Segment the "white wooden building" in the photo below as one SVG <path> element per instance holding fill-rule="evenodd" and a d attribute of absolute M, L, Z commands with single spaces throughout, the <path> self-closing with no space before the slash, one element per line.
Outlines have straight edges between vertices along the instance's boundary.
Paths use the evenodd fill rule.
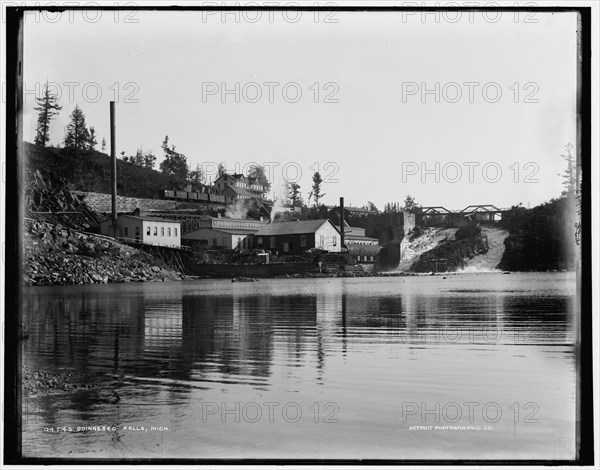
<path fill-rule="evenodd" d="M 156 217 L 145 216 L 127 215 L 119 214 L 117 220 L 116 234 L 115 234 L 111 218 L 102 221 L 100 225 L 102 235 L 115 236 L 120 239 L 127 239 L 141 243 L 159 246 L 181 247 L 181 228 L 179 222 Z"/>

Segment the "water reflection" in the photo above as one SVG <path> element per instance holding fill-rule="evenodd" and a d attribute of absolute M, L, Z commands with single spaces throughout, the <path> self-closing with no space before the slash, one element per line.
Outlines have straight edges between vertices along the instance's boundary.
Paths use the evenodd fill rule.
<path fill-rule="evenodd" d="M 62 288 L 33 288 L 26 291 L 23 320 L 28 337 L 23 341 L 25 362 L 40 370 L 71 368 L 84 372 L 82 380 L 96 387 L 58 396 L 39 396 L 24 400 L 24 418 L 34 417 L 25 424 L 24 446 L 31 454 L 60 455 L 68 447 L 65 436 L 38 435 L 39 425 L 58 426 L 67 416 L 80 424 L 107 417 L 120 424 L 156 417 L 172 420 L 182 426 L 174 441 L 188 442 L 197 432 L 181 424 L 193 419 L 200 400 L 210 397 L 274 393 L 281 397 L 318 397 L 331 392 L 344 399 L 348 409 L 364 407 L 364 400 L 374 401 L 367 415 L 352 418 L 373 430 L 373 444 L 382 441 L 376 430 L 397 399 L 396 390 L 435 397 L 447 391 L 447 370 L 435 363 L 445 356 L 457 358 L 455 374 L 463 374 L 455 393 L 471 388 L 476 376 L 482 391 L 488 383 L 497 389 L 497 371 L 487 370 L 481 356 L 501 369 L 510 357 L 527 357 L 522 371 L 570 370 L 562 379 L 572 378 L 572 316 L 569 310 L 572 294 L 562 279 L 548 278 L 542 287 L 515 279 L 486 290 L 474 290 L 464 276 L 456 279 L 357 279 L 261 281 L 257 286 L 223 282 L 169 283 L 162 285 L 94 286 Z M 126 453 L 121 433 L 115 433 L 99 452 Z M 529 384 L 543 396 L 545 380 Z M 514 384 L 506 384 L 505 397 L 515 393 Z M 135 443 L 143 452 L 147 444 Z M 420 361 L 416 370 L 409 361 Z"/>
<path fill-rule="evenodd" d="M 131 295 L 114 297 L 92 289 L 81 289 L 75 293 L 32 290 L 27 297 L 23 320 L 28 337 L 25 343 L 25 356 L 28 361 L 38 362 L 45 368 L 73 368 L 160 378 L 165 377 L 182 380 L 201 380 L 202 374 L 218 372 L 222 375 L 268 377 L 275 350 L 280 350 L 298 361 L 309 351 L 315 350 L 319 359 L 317 369 L 323 369 L 327 351 L 337 348 L 343 356 L 352 341 L 388 341 L 409 344 L 457 343 L 478 344 L 568 344 L 572 342 L 568 308 L 569 298 L 563 295 L 530 298 L 526 296 L 495 294 L 484 297 L 456 292 L 449 295 L 426 295 L 408 290 L 382 296 L 352 290 L 344 280 L 316 291 L 284 295 L 277 291 L 265 295 L 247 291 L 233 291 L 227 295 L 193 294 L 180 285 L 158 295 L 141 288 Z"/>

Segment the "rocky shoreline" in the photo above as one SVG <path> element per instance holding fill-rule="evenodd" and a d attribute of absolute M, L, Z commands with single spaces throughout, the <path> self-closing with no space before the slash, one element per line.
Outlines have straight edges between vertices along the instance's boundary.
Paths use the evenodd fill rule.
<path fill-rule="evenodd" d="M 109 237 L 76 230 L 59 224 L 53 224 L 31 219 L 25 219 L 23 244 L 24 252 L 24 265 L 23 284 L 31 286 L 72 285 L 163 281 L 174 281 L 190 278 L 205 280 L 205 276 L 188 276 L 143 251 L 117 242 Z M 340 269 L 332 271 L 324 269 L 322 273 L 304 272 L 272 276 L 276 279 L 321 278 L 392 277 L 432 275 L 424 270 L 368 272 L 355 269 Z M 230 279 L 234 282 L 253 282 L 254 278 L 232 275 Z M 451 249 L 450 243 L 438 248 Z"/>
<path fill-rule="evenodd" d="M 406 272 L 366 272 L 351 271 L 347 272 L 339 271 L 340 272 L 318 273 L 308 273 L 288 274 L 275 277 L 277 279 L 313 278 L 339 278 L 372 277 L 391 277 L 412 276 L 416 276 L 419 274 Z"/>
<path fill-rule="evenodd" d="M 117 242 L 107 237 L 79 231 L 60 225 L 26 219 L 24 225 L 23 250 L 24 263 L 23 284 L 31 286 L 96 284 L 157 281 L 170 281 L 184 279 L 185 275 L 142 251 Z"/>
<path fill-rule="evenodd" d="M 81 378 L 83 377 L 83 373 L 73 369 L 61 370 L 53 372 L 35 370 L 28 365 L 24 365 L 22 371 L 22 390 L 24 395 L 34 395 L 43 393 L 62 392 L 71 392 L 81 390 L 88 390 L 95 387 L 93 385 L 85 382 L 81 382 Z"/>

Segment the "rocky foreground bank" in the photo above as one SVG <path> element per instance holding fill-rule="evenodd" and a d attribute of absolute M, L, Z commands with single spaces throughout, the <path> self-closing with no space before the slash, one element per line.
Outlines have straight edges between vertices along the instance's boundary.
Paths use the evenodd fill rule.
<path fill-rule="evenodd" d="M 93 385 L 83 381 L 83 373 L 73 369 L 52 371 L 45 371 L 35 370 L 28 365 L 24 365 L 22 371 L 22 390 L 24 395 L 31 395 L 56 392 L 69 392 L 81 390 L 87 390 L 93 388 Z"/>
<path fill-rule="evenodd" d="M 112 283 L 179 280 L 184 278 L 183 274 L 142 251 L 116 242 L 110 238 L 70 229 L 59 224 L 55 225 L 26 218 L 24 225 L 23 254 L 24 269 L 23 284 L 36 286 L 53 285 L 105 284 Z"/>

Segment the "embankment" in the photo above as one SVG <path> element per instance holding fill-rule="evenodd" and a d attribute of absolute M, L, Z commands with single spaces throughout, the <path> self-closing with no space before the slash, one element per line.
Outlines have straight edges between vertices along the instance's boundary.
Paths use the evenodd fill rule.
<path fill-rule="evenodd" d="M 403 241 L 401 245 L 402 252 L 401 259 L 396 271 L 421 273 L 432 272 L 481 272 L 497 270 L 504 251 L 504 240 L 508 237 L 508 232 L 502 228 L 491 227 L 468 226 L 461 228 L 422 228 L 414 231 L 407 240 Z"/>
<path fill-rule="evenodd" d="M 23 254 L 23 284 L 28 285 L 67 285 L 179 280 L 183 278 L 182 274 L 144 252 L 116 242 L 110 238 L 79 231 L 59 224 L 56 225 L 25 218 L 24 225 Z"/>
<path fill-rule="evenodd" d="M 499 266 L 505 250 L 504 242 L 509 235 L 508 231 L 498 228 L 494 228 L 482 227 L 482 233 L 487 239 L 488 247 L 488 251 L 474 256 L 473 258 L 466 260 L 465 264 L 461 270 L 463 272 L 487 272 L 499 270 Z"/>
<path fill-rule="evenodd" d="M 141 198 L 121 196 L 117 196 L 117 204 L 120 212 L 131 212 L 138 208 L 143 211 L 158 210 L 158 211 L 193 210 L 208 212 L 227 208 L 226 204 L 210 203 L 200 203 L 169 200 Z M 99 214 L 111 212 L 111 193 L 103 193 L 79 191 L 71 191 L 78 196 L 94 211 Z"/>
<path fill-rule="evenodd" d="M 457 228 L 424 228 L 416 230 L 409 236 L 408 240 L 403 241 L 401 245 L 401 255 L 400 262 L 397 268 L 398 271 L 410 271 L 412 266 L 419 258 L 423 254 L 434 249 L 440 244 L 454 239 Z"/>
<path fill-rule="evenodd" d="M 415 263 L 411 266 L 410 270 L 416 272 L 449 272 L 456 271 L 465 267 L 467 261 L 477 255 L 483 254 L 488 252 L 488 241 L 486 236 L 482 232 L 480 227 L 474 226 L 466 226 L 457 230 L 453 239 L 444 241 L 432 249 L 422 254 Z"/>

